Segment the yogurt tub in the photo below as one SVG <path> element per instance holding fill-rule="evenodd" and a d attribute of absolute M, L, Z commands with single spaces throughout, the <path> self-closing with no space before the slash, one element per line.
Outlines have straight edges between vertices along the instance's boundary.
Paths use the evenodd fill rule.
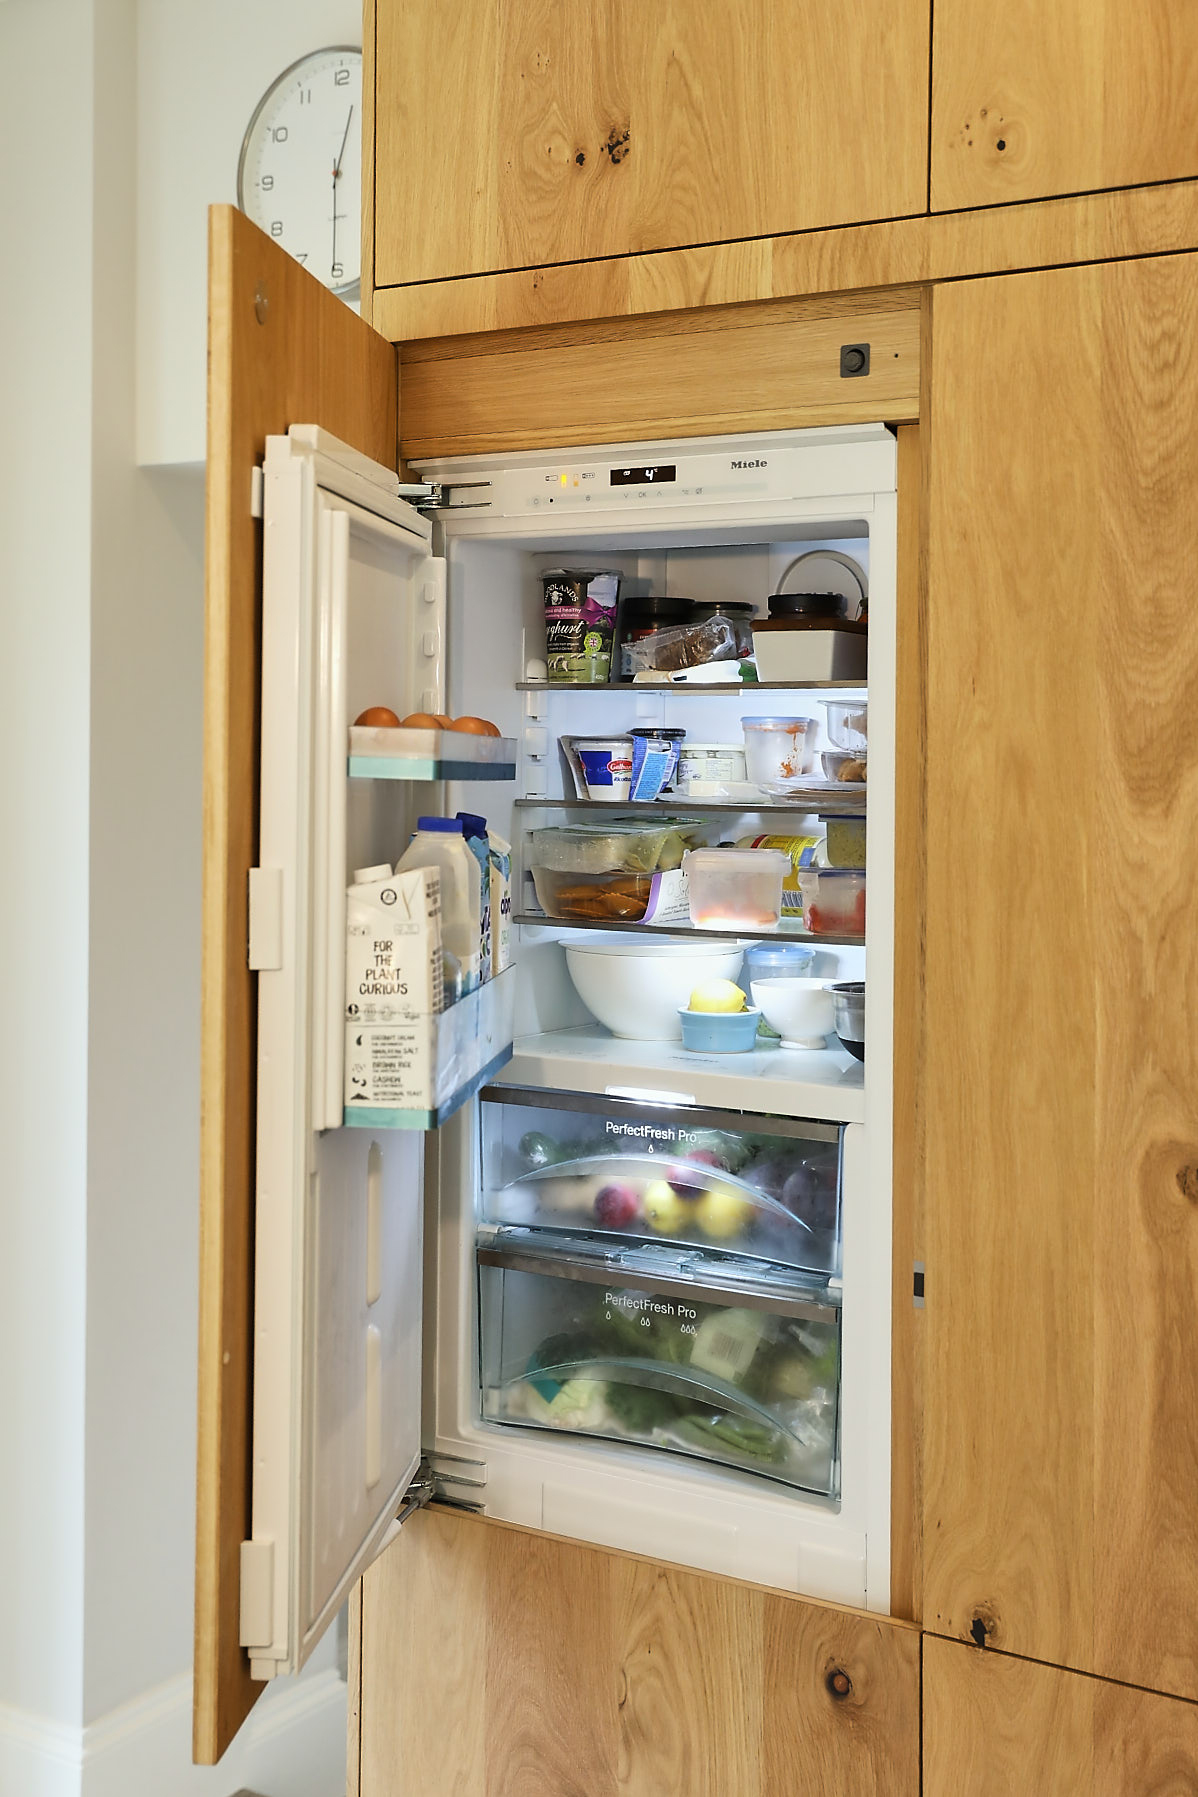
<path fill-rule="evenodd" d="M 744 783 L 747 779 L 745 751 L 741 744 L 684 742 L 680 748 L 675 782 L 680 793 L 691 791 L 693 796 L 715 796 L 732 785 Z"/>
<path fill-rule="evenodd" d="M 630 796 L 633 762 L 633 745 L 631 736 L 577 737 L 570 739 L 570 747 L 581 769 L 587 798 L 601 802 L 627 802 Z"/>

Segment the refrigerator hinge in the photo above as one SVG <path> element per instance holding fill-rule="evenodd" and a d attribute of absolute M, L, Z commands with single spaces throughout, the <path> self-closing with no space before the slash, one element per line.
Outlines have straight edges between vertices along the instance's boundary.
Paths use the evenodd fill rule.
<path fill-rule="evenodd" d="M 457 500 L 452 496 L 466 490 L 489 489 L 491 484 L 487 479 L 478 481 L 409 483 L 398 486 L 398 496 L 408 501 L 421 513 L 441 510 L 480 509 L 490 508 L 490 498 Z"/>
<path fill-rule="evenodd" d="M 251 498 L 250 511 L 253 518 L 260 520 L 264 518 L 264 468 L 260 464 L 254 466 L 251 470 Z"/>
<path fill-rule="evenodd" d="M 416 1473 L 408 1487 L 393 1526 L 397 1528 L 418 1510 L 433 1502 L 445 1504 L 479 1513 L 484 1513 L 485 1505 L 481 1499 L 469 1497 L 468 1493 L 485 1491 L 486 1479 L 485 1463 L 447 1454 L 423 1455 Z"/>

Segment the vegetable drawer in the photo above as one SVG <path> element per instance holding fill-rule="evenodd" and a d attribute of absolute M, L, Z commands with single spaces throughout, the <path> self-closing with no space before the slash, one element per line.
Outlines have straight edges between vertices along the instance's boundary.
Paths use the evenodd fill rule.
<path fill-rule="evenodd" d="M 568 1096 L 493 1085 L 483 1092 L 483 1217 L 487 1222 L 644 1242 L 687 1244 L 821 1273 L 839 1272 L 841 1126 L 598 1097 Z"/>
<path fill-rule="evenodd" d="M 749 1471 L 825 1496 L 836 1494 L 840 1315 L 837 1298 L 823 1282 L 761 1277 L 761 1268 L 724 1257 L 682 1256 L 657 1248 L 612 1251 L 601 1244 L 521 1230 L 499 1230 L 480 1236 L 477 1252 L 480 1296 L 482 1413 L 490 1422 L 572 1433 L 658 1448 Z"/>

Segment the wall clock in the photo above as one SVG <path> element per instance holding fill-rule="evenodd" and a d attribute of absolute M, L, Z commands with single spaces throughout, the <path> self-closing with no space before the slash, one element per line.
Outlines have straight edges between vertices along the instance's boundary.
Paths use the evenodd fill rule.
<path fill-rule="evenodd" d="M 358 48 L 339 46 L 318 50 L 299 59 L 280 74 L 259 101 L 245 133 L 238 165 L 237 196 L 240 209 L 322 282 L 347 300 L 360 292 L 362 55 Z"/>

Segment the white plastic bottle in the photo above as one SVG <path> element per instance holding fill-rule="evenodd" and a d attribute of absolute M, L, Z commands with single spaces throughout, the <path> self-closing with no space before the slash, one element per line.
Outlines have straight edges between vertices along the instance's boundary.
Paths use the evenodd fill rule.
<path fill-rule="evenodd" d="M 436 867 L 441 873 L 441 937 L 444 948 L 456 958 L 461 967 L 463 996 L 480 984 L 480 946 L 482 922 L 481 874 L 478 860 L 467 845 L 461 820 L 434 816 L 419 817 L 417 829 L 396 867 L 397 875 L 416 867 Z"/>

